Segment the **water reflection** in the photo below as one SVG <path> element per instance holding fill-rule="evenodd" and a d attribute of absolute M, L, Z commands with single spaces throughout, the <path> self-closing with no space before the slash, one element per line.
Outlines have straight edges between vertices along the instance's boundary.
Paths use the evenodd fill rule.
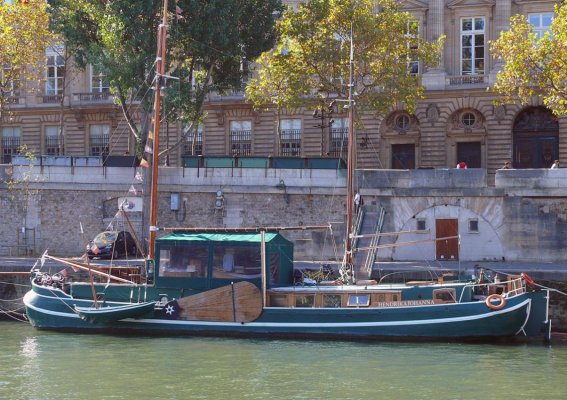
<path fill-rule="evenodd" d="M 567 346 L 546 347 L 538 345 L 496 346 L 435 343 L 367 343 L 191 338 L 120 337 L 105 335 L 60 334 L 36 331 L 24 324 L 3 323 L 0 332 L 0 398 L 53 400 L 72 399 L 390 399 L 478 399 L 482 398 L 547 399 L 563 399 L 567 390 Z"/>

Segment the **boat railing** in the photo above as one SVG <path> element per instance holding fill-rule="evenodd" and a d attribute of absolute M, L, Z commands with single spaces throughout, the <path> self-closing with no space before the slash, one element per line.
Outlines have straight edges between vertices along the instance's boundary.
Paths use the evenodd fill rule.
<path fill-rule="evenodd" d="M 429 279 L 419 279 L 419 282 L 426 284 L 433 284 L 439 282 L 440 275 L 436 274 L 434 270 L 429 269 L 419 270 L 412 269 L 408 270 L 404 270 L 391 272 L 384 275 L 379 278 L 378 283 L 399 283 L 400 279 L 391 279 L 397 276 L 401 276 L 401 283 L 406 283 L 411 280 L 417 282 L 416 275 L 422 273 L 428 276 Z"/>
<path fill-rule="evenodd" d="M 510 279 L 499 282 L 486 282 L 466 284 L 461 294 L 458 302 L 463 302 L 463 296 L 469 291 L 465 290 L 468 288 L 475 293 L 487 296 L 491 294 L 499 294 L 506 298 L 522 294 L 526 292 L 526 287 L 521 277 L 514 276 Z"/>

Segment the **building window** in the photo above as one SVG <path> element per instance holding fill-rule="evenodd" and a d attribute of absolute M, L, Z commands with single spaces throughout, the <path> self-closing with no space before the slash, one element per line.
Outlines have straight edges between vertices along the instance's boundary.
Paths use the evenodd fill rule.
<path fill-rule="evenodd" d="M 59 133 L 60 127 L 58 126 L 45 126 L 45 154 L 50 155 L 60 155 L 64 154 L 63 148 L 62 137 Z"/>
<path fill-rule="evenodd" d="M 419 66 L 420 64 L 416 54 L 418 50 L 418 42 L 420 35 L 420 28 L 419 21 L 415 20 L 408 23 L 406 32 L 408 53 L 408 73 L 411 75 L 415 75 L 419 74 L 420 70 Z"/>
<path fill-rule="evenodd" d="M 2 130 L 2 163 L 7 164 L 12 163 L 12 156 L 19 154 L 21 135 L 21 128 L 17 127 L 4 127 Z"/>
<path fill-rule="evenodd" d="M 110 131 L 110 126 L 105 124 L 97 124 L 95 125 L 90 125 L 89 129 L 90 135 L 90 156 L 107 156 L 109 153 Z"/>
<path fill-rule="evenodd" d="M 479 231 L 479 223 L 478 219 L 469 219 L 468 224 L 468 229 L 470 233 L 478 233 Z"/>
<path fill-rule="evenodd" d="M 468 127 L 469 128 L 474 126 L 476 122 L 476 117 L 473 113 L 469 112 L 466 112 L 461 115 L 461 122 L 464 127 Z"/>
<path fill-rule="evenodd" d="M 186 138 L 183 151 L 184 155 L 203 155 L 203 126 L 199 125 L 196 131 L 190 132 Z"/>
<path fill-rule="evenodd" d="M 407 114 L 403 114 L 396 117 L 395 122 L 395 126 L 400 130 L 405 131 L 409 129 L 410 123 L 410 118 Z"/>
<path fill-rule="evenodd" d="M 554 13 L 536 13 L 534 14 L 528 14 L 528 19 L 529 23 L 533 26 L 533 32 L 537 34 L 537 39 L 541 39 L 545 33 L 549 31 L 554 17 Z"/>
<path fill-rule="evenodd" d="M 426 229 L 426 220 L 423 218 L 417 218 L 416 221 L 416 230 L 421 231 L 425 231 Z"/>
<path fill-rule="evenodd" d="M 45 94 L 48 96 L 55 96 L 63 94 L 63 89 L 65 69 L 65 64 L 64 57 L 60 55 L 62 50 L 61 47 L 47 49 L 47 65 Z"/>
<path fill-rule="evenodd" d="M 280 156 L 301 156 L 301 138 L 302 134 L 301 127 L 301 119 L 284 119 L 281 121 L 280 144 Z"/>
<path fill-rule="evenodd" d="M 461 18 L 461 75 L 484 75 L 485 45 L 485 18 L 482 17 Z"/>
<path fill-rule="evenodd" d="M 231 155 L 236 156 L 248 156 L 252 153 L 251 149 L 252 145 L 251 141 L 252 131 L 252 121 L 248 120 L 244 121 L 230 121 L 230 141 Z"/>
<path fill-rule="evenodd" d="M 241 60 L 240 65 L 241 79 L 243 86 L 244 87 L 249 81 L 251 73 L 250 70 L 250 62 L 245 58 L 247 57 L 242 57 Z"/>
<path fill-rule="evenodd" d="M 20 70 L 7 65 L 4 69 L 0 71 L 0 80 L 4 86 L 3 91 L 4 98 L 8 99 L 8 103 L 17 103 L 17 99 L 9 99 L 12 98 L 16 98 L 20 95 L 19 91 L 21 83 L 20 76 Z"/>
<path fill-rule="evenodd" d="M 347 158 L 348 136 L 348 120 L 345 118 L 336 118 L 331 126 L 330 133 L 330 148 L 329 155 L 335 157 L 339 157 L 345 159 Z"/>
<path fill-rule="evenodd" d="M 102 72 L 98 66 L 91 66 L 91 93 L 109 93 L 109 84 L 106 80 L 106 75 Z"/>

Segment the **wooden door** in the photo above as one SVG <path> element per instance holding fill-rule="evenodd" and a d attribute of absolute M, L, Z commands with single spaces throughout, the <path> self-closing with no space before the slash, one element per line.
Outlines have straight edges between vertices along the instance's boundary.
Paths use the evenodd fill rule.
<path fill-rule="evenodd" d="M 415 169 L 415 144 L 392 144 L 392 169 Z"/>
<path fill-rule="evenodd" d="M 459 259 L 459 253 L 458 255 L 459 248 L 457 235 L 458 235 L 458 219 L 436 219 L 436 239 L 448 237 L 456 237 L 452 239 L 436 240 L 436 256 L 437 260 L 443 260 L 450 261 Z"/>
<path fill-rule="evenodd" d="M 457 163 L 461 162 L 465 162 L 468 168 L 481 168 L 481 158 L 482 160 L 481 151 L 481 142 L 461 142 L 457 144 Z"/>

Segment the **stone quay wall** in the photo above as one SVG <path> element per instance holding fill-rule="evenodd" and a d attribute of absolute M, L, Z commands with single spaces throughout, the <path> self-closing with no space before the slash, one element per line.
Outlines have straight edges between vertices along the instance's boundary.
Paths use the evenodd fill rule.
<path fill-rule="evenodd" d="M 420 221 L 423 231 L 384 238 L 380 244 L 391 245 L 378 251 L 378 260 L 393 261 L 438 259 L 434 243 L 437 219 L 457 220 L 460 243 L 457 259 L 464 261 L 512 261 L 565 262 L 567 254 L 567 170 L 501 170 L 496 173 L 496 186 L 488 186 L 485 169 L 433 169 L 429 170 L 358 170 L 356 180 L 369 219 L 382 207 L 386 212 L 382 232 L 416 231 Z M 181 168 L 165 167 L 160 169 L 160 185 L 158 225 L 162 227 L 330 226 L 330 230 L 302 230 L 285 233 L 296 245 L 296 256 L 302 259 L 334 259 L 342 254 L 345 213 L 345 174 L 343 170 L 298 170 L 250 168 Z M 54 255 L 80 255 L 86 242 L 110 225 L 125 224 L 124 220 L 114 218 L 121 200 L 131 203 L 128 214 L 134 231 L 142 238 L 147 237 L 148 186 L 147 170 L 124 167 L 95 167 L 33 166 L 21 171 L 14 167 L 9 178 L 17 184 L 0 184 L 0 204 L 4 210 L 0 233 L 0 255 L 36 255 L 47 249 Z M 421 245 L 405 246 L 404 241 L 421 241 Z M 0 176 L 9 177 L 0 169 Z"/>

